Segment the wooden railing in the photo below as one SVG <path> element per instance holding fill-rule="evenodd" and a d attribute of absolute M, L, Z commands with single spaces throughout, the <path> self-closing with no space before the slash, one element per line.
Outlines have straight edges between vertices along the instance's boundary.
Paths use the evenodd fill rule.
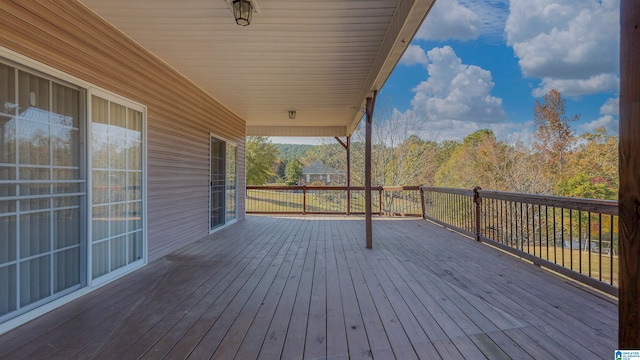
<path fill-rule="evenodd" d="M 295 215 L 318 214 L 364 214 L 364 187 L 331 186 L 246 186 L 246 213 L 251 214 L 290 214 Z M 422 208 L 419 187 L 415 186 L 372 187 L 372 203 L 373 213 L 377 215 L 396 216 L 422 216 Z"/>
<path fill-rule="evenodd" d="M 424 218 L 456 230 L 533 262 L 613 295 L 617 295 L 618 275 L 618 205 L 615 201 L 534 195 L 482 190 L 478 188 L 471 190 L 429 187 L 420 187 L 423 200 Z"/>

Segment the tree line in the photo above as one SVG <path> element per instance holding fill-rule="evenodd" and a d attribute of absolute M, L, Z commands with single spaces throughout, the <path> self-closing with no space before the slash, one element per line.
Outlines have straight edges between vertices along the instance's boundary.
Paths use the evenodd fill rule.
<path fill-rule="evenodd" d="M 533 112 L 535 129 L 532 141 L 513 140 L 509 141 L 499 140 L 491 130 L 483 129 L 466 136 L 462 141 L 450 140 L 438 142 L 421 138 L 415 131 L 417 121 L 403 120 L 374 123 L 374 137 L 372 141 L 372 185 L 425 185 L 460 188 L 472 188 L 476 186 L 491 190 L 602 199 L 617 199 L 618 185 L 618 137 L 610 134 L 602 127 L 578 136 L 570 124 L 579 119 L 579 115 L 567 116 L 565 109 L 565 101 L 557 90 L 551 90 L 543 99 L 537 100 Z M 299 159 L 281 159 L 278 148 L 265 137 L 250 137 L 247 141 L 247 184 L 263 184 L 273 182 L 295 184 L 304 166 L 317 161 L 335 169 L 346 171 L 346 153 L 341 144 L 329 142 L 309 148 Z M 352 186 L 364 186 L 364 138 L 359 130 L 351 138 Z"/>

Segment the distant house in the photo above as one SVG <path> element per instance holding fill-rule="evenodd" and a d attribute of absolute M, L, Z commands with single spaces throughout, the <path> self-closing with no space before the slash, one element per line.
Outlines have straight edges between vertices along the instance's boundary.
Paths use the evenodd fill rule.
<path fill-rule="evenodd" d="M 336 170 L 323 164 L 320 162 L 315 162 L 303 168 L 299 181 L 299 185 L 342 185 L 346 184 L 346 180 L 344 171 Z"/>

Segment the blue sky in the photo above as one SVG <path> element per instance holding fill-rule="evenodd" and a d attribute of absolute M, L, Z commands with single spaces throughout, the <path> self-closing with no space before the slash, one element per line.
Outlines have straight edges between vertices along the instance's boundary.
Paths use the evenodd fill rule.
<path fill-rule="evenodd" d="M 618 133 L 619 48 L 619 0 L 438 0 L 378 96 L 374 121 L 385 121 L 388 117 L 398 121 L 406 120 L 416 125 L 413 130 L 423 138 L 439 141 L 450 139 L 460 139 L 474 131 L 485 128 L 493 130 L 499 138 L 528 140 L 533 131 L 533 110 L 536 99 L 540 99 L 551 89 L 558 89 L 567 101 L 567 115 L 580 114 L 580 120 L 572 125 L 578 134 L 604 125 L 610 133 Z M 318 139 L 273 138 L 273 142 L 304 143 L 317 143 Z"/>

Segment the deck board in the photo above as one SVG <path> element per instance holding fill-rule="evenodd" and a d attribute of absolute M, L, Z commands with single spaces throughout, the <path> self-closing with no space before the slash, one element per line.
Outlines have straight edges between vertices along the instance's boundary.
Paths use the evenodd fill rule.
<path fill-rule="evenodd" d="M 314 217 L 282 218 L 253 216 L 207 237 L 7 333 L 0 336 L 0 358 L 54 358 L 143 359 L 203 358 L 272 359 L 276 358 L 391 359 L 466 359 L 608 358 L 617 345 L 617 303 L 611 299 L 484 244 L 479 243 L 420 219 L 374 219 L 374 250 L 364 248 L 364 221 L 353 217 Z"/>

